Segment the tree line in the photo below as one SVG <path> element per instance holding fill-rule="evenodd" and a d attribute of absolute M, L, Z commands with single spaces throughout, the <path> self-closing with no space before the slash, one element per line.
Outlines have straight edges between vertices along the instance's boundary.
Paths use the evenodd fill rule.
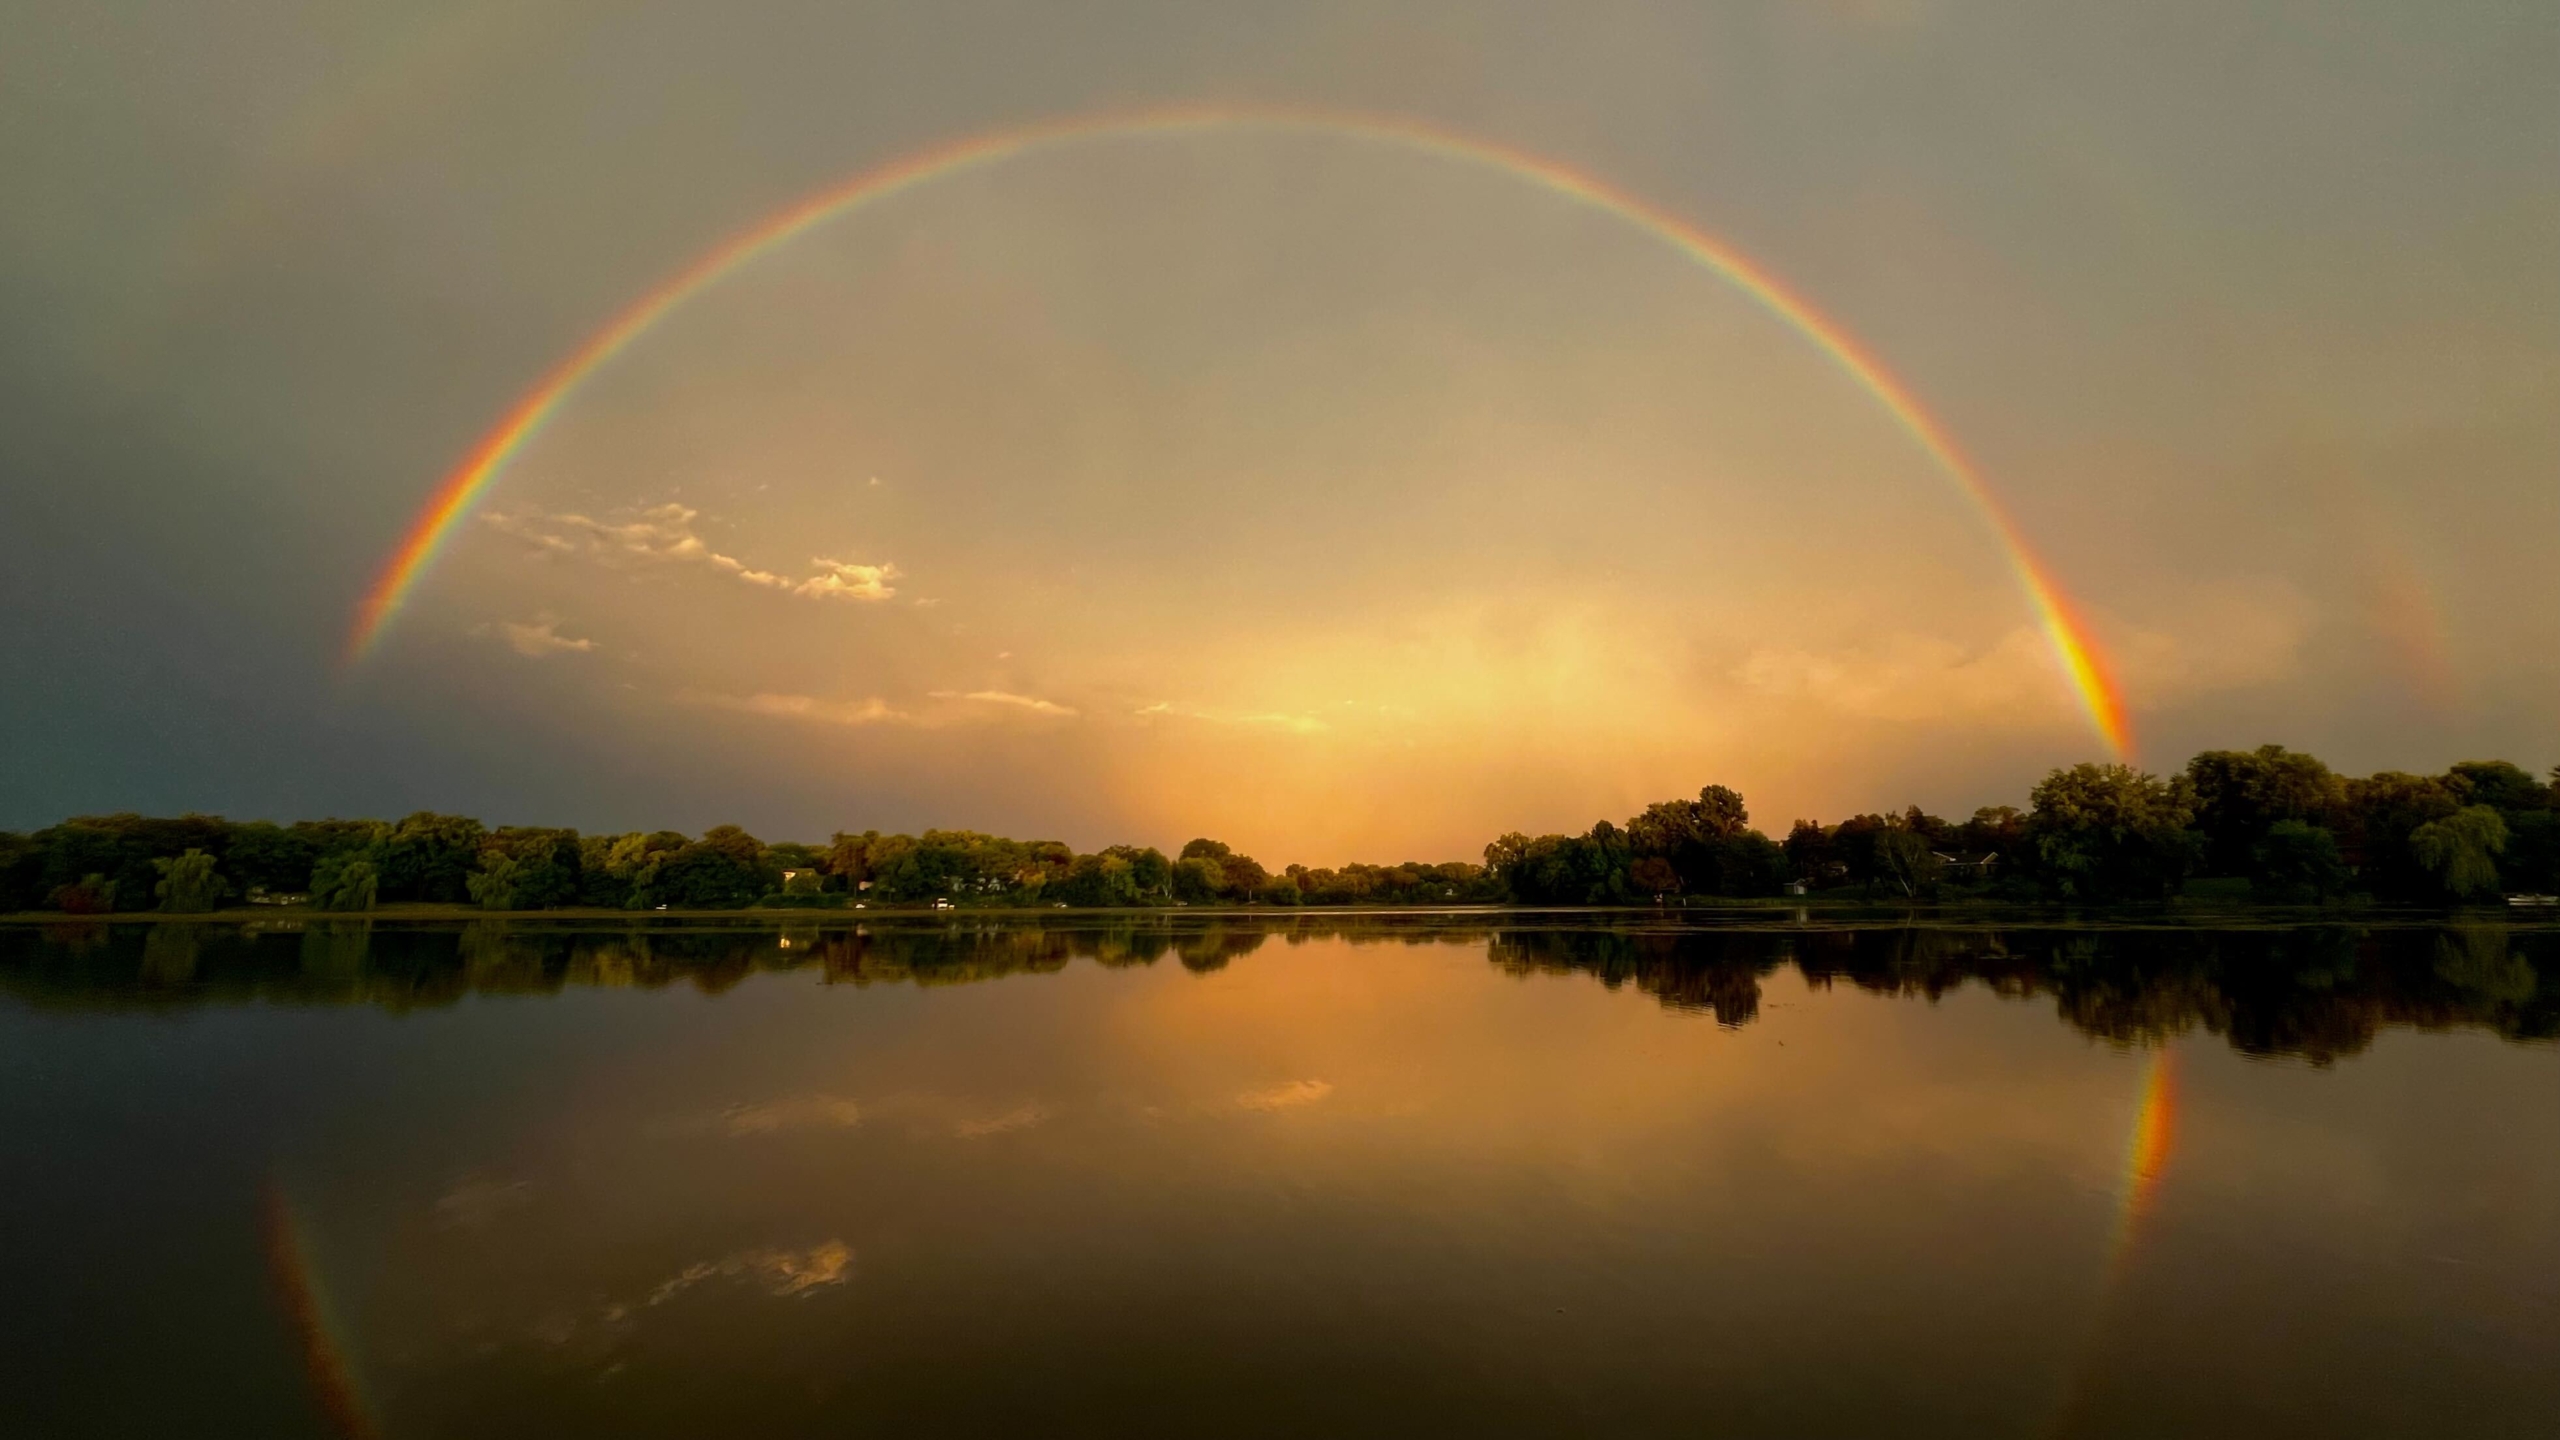
<path fill-rule="evenodd" d="M 464 904 L 491 910 L 813 908 L 923 905 L 1121 907 L 1196 905 L 1637 904 L 1820 891 L 1912 900 L 1968 896 L 2103 902 L 2167 900 L 2197 878 L 2221 878 L 2268 902 L 2325 902 L 2357 895 L 2402 902 L 2459 903 L 2560 890 L 2560 769 L 2546 781 L 2507 761 L 2465 761 L 2438 775 L 2340 776 L 2313 756 L 2270 744 L 2253 751 L 2207 751 L 2167 778 L 2122 765 L 2084 764 L 2050 773 L 2019 806 L 1986 806 L 1959 823 L 1921 810 L 1796 822 L 1781 841 L 1752 826 L 1743 796 L 1719 784 L 1577 834 L 1505 834 L 1485 847 L 1482 861 L 1269 869 L 1218 840 L 1195 838 L 1174 855 L 1125 844 L 1082 855 L 1059 841 L 1022 841 L 962 830 L 836 832 L 825 844 L 766 843 L 739 827 L 591 835 L 420 811 L 401 820 L 231 821 L 208 815 L 76 817 L 28 834 L 0 833 L 0 911 L 204 913 L 232 903 L 287 903 L 338 913 L 403 903 Z"/>

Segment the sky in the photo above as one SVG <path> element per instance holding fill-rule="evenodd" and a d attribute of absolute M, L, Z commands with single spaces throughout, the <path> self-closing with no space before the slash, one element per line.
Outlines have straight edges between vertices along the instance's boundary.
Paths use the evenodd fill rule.
<path fill-rule="evenodd" d="M 2015 803 L 2052 766 L 2114 757 L 2019 575 L 2025 553 L 2114 677 L 2138 765 L 2171 770 L 2197 749 L 2285 742 L 2357 774 L 2495 756 L 2547 770 L 2560 738 L 2560 12 L 2513 5 L 1397 4 L 77 4 L 8 0 L 0 66 L 0 827 L 115 809 L 283 817 L 439 810 L 600 830 L 742 824 L 771 840 L 944 825 L 1098 845 L 1220 836 L 1270 864 L 1471 857 L 1498 832 L 1573 830 L 1715 782 L 1741 788 L 1763 828 L 1870 809 Z M 674 301 L 574 382 L 496 471 L 359 657 L 358 614 L 440 485 L 556 370 L 653 294 Z M 977 136 L 1053 135 L 837 211 L 690 288 L 668 282 L 808 197 Z M 1670 233 L 1677 224 L 1780 284 L 1873 367 L 1864 377 Z M 1949 476 L 1880 384 L 1971 457 L 1989 504 Z M 1174 108 L 1211 124 L 1060 126 Z M 1623 198 L 1587 204 L 1541 175 Z"/>

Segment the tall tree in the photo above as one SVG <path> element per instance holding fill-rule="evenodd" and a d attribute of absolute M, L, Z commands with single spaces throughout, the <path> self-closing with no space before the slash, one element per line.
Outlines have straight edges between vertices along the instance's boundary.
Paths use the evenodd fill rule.
<path fill-rule="evenodd" d="M 2416 827 L 2409 836 L 2408 851 L 2447 897 L 2455 900 L 2492 899 L 2498 894 L 2499 876 L 2496 857 L 2507 846 L 2507 828 L 2495 808 L 2476 804 Z"/>
<path fill-rule="evenodd" d="M 2037 873 L 2051 891 L 2077 900 L 2163 899 L 2173 894 L 2196 864 L 2203 848 L 2202 838 L 2189 828 L 2194 816 L 2193 792 L 2184 775 L 2168 782 L 2128 766 L 2087 764 L 2054 771 L 2034 789 L 2029 826 L 2035 838 Z"/>
<path fill-rule="evenodd" d="M 2342 836 L 2362 888 L 2385 898 L 2424 900 L 2441 896 L 2439 882 L 2410 848 L 2411 836 L 2423 825 L 2450 817 L 2462 807 L 2458 793 L 2442 779 L 2395 772 L 2383 772 L 2347 782 L 2348 827 Z"/>
<path fill-rule="evenodd" d="M 2274 824 L 2287 820 L 2334 827 L 2346 804 L 2345 783 L 2316 758 L 2272 743 L 2251 751 L 2208 751 L 2191 758 L 2185 773 L 2195 796 L 2196 825 L 2208 845 L 2202 862 L 2208 874 L 2250 875 L 2257 848 Z"/>
<path fill-rule="evenodd" d="M 327 911 L 365 911 L 374 908 L 379 896 L 379 871 L 377 863 L 364 852 L 343 850 L 324 856 L 317 864 L 309 882 L 310 902 L 315 909 Z"/>
<path fill-rule="evenodd" d="M 378 861 L 383 899 L 452 903 L 466 899 L 467 877 L 476 867 L 485 829 L 477 819 L 422 811 L 411 814 L 391 829 Z"/>
<path fill-rule="evenodd" d="M 171 913 L 202 913 L 215 909 L 231 887 L 216 871 L 216 858 L 204 850 L 190 848 L 178 856 L 154 861 L 160 877 L 154 888 L 162 910 Z"/>

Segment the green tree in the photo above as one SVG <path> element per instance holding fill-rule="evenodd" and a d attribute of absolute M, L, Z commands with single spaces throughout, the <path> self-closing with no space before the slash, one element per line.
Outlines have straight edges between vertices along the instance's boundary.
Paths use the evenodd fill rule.
<path fill-rule="evenodd" d="M 1840 879 L 1859 886 L 1870 894 L 1883 878 L 1878 852 L 1879 837 L 1894 827 L 1887 817 L 1874 814 L 1858 814 L 1843 820 L 1830 832 L 1830 851 Z"/>
<path fill-rule="evenodd" d="M 2385 898 L 2434 899 L 2440 894 L 2437 880 L 2411 849 L 2411 837 L 2420 826 L 2452 816 L 2462 805 L 2457 792 L 2445 780 L 2396 772 L 2383 772 L 2347 782 L 2348 823 L 2342 837 L 2363 888 Z"/>
<path fill-rule="evenodd" d="M 2249 870 L 2253 891 L 2265 898 L 2286 901 L 2326 900 L 2345 893 L 2352 876 L 2332 830 L 2296 819 L 2285 819 L 2273 823 L 2254 848 Z"/>
<path fill-rule="evenodd" d="M 2451 766 L 2446 779 L 2468 804 L 2489 806 L 2505 816 L 2550 810 L 2554 804 L 2551 790 L 2520 767 L 2505 761 L 2464 761 Z"/>
<path fill-rule="evenodd" d="M 32 838 L 42 854 L 38 887 L 48 892 L 62 887 L 84 885 L 88 876 L 99 875 L 110 887 L 115 907 L 126 910 L 150 909 L 155 901 L 159 860 L 179 856 L 189 849 L 201 849 L 220 858 L 231 827 L 218 817 L 192 814 L 167 819 L 124 812 L 118 814 L 76 817 L 36 833 Z"/>
<path fill-rule="evenodd" d="M 1738 844 L 1748 833 L 1748 809 L 1741 794 L 1727 786 L 1702 786 L 1698 799 L 1655 802 L 1613 834 L 1622 836 L 1629 864 L 1648 857 L 1664 860 L 1677 877 L 1679 891 L 1709 895 L 1752 893 L 1750 875 L 1753 865 L 1747 846 Z M 1656 893 L 1649 884 L 1627 880 L 1608 887 L 1620 892 Z"/>
<path fill-rule="evenodd" d="M 1262 865 L 1222 842 L 1202 837 L 1187 842 L 1174 860 L 1170 882 L 1175 897 L 1190 903 L 1243 903 L 1249 901 L 1269 882 L 1270 876 Z"/>
<path fill-rule="evenodd" d="M 214 910 L 230 889 L 229 883 L 217 873 L 215 857 L 200 849 L 190 848 L 177 857 L 158 859 L 154 863 L 161 877 L 154 887 L 162 911 L 172 913 L 202 913 Z"/>
<path fill-rule="evenodd" d="M 351 912 L 372 910 L 378 899 L 380 873 L 377 863 L 365 853 L 353 851 L 340 851 L 324 857 L 316 866 L 309 883 L 310 902 L 313 908 L 326 911 Z"/>
<path fill-rule="evenodd" d="M 1657 855 L 1641 855 L 1628 868 L 1629 881 L 1638 892 L 1650 894 L 1657 899 L 1682 892 L 1682 882 L 1678 873 L 1667 860 Z"/>
<path fill-rule="evenodd" d="M 2509 842 L 2500 862 L 2502 883 L 2514 891 L 2536 893 L 2560 892 L 2560 810 L 2525 811 L 2508 817 Z"/>
<path fill-rule="evenodd" d="M 2346 784 L 2315 757 L 2269 743 L 2253 751 L 2206 751 L 2188 763 L 2186 775 L 2195 797 L 2195 826 L 2207 840 L 2203 864 L 2207 874 L 2251 876 L 2257 848 L 2274 824 L 2290 820 L 2322 825 L 2333 823 L 2346 805 Z"/>
<path fill-rule="evenodd" d="M 1533 838 L 1512 832 L 1486 847 L 1486 867 L 1503 893 L 1522 903 L 1548 905 L 1626 904 L 1639 893 L 1627 873 L 1635 858 L 1623 831 L 1603 820 L 1582 836 L 1551 835 Z"/>
<path fill-rule="evenodd" d="M 666 860 L 689 844 L 688 838 L 676 831 L 586 837 L 580 841 L 579 896 L 581 903 L 607 908 L 648 909 L 660 903 L 662 898 L 657 892 L 658 875 Z"/>
<path fill-rule="evenodd" d="M 2463 807 L 2450 816 L 2418 826 L 2409 837 L 2409 852 L 2447 897 L 2457 900 L 2492 898 L 2499 892 L 2499 877 L 2496 856 L 2506 848 L 2508 831 L 2497 810 L 2485 805 Z"/>
<path fill-rule="evenodd" d="M 34 909 L 42 895 L 41 881 L 43 860 L 41 850 L 31 836 L 0 831 L 0 914 Z"/>
<path fill-rule="evenodd" d="M 2034 838 L 2037 872 L 2047 888 L 2060 895 L 2083 900 L 2164 899 L 2173 894 L 2197 863 L 2203 848 L 2202 837 L 2189 828 L 2194 816 L 2193 793 L 2184 775 L 2166 782 L 2128 766 L 2085 763 L 2051 773 L 2033 792 L 2029 828 Z"/>
<path fill-rule="evenodd" d="M 466 876 L 466 892 L 484 908 L 549 909 L 578 903 L 583 889 L 584 846 L 577 830 L 539 827 L 502 827 L 484 837 L 474 873 L 488 873 L 492 855 L 504 857 L 509 863 L 504 869 L 507 904 L 492 907 L 483 897 L 489 882 L 474 884 Z"/>
<path fill-rule="evenodd" d="M 500 849 L 488 849 L 481 853 L 478 868 L 466 877 L 467 890 L 473 902 L 486 910 L 508 910 L 524 908 L 519 902 L 518 885 L 525 866 L 513 856 Z"/>
<path fill-rule="evenodd" d="M 1207 904 L 1223 898 L 1228 889 L 1227 875 L 1217 859 L 1207 856 L 1191 855 L 1176 858 L 1173 871 L 1173 892 L 1176 899 L 1186 904 Z"/>
<path fill-rule="evenodd" d="M 1783 844 L 1791 875 L 1811 886 L 1820 887 L 1845 874 L 1845 868 L 1838 864 L 1832 830 L 1813 820 L 1797 819 Z"/>
<path fill-rule="evenodd" d="M 222 861 L 222 867 L 245 892 L 253 896 L 267 892 L 296 892 L 302 890 L 321 853 L 308 834 L 271 822 L 261 821 L 234 825 Z"/>
<path fill-rule="evenodd" d="M 665 903 L 682 908 L 739 908 L 780 887 L 779 869 L 766 863 L 764 845 L 737 825 L 717 826 L 660 863 L 655 884 Z"/>
<path fill-rule="evenodd" d="M 382 895 L 387 899 L 452 903 L 464 900 L 468 894 L 467 877 L 475 870 L 486 829 L 476 819 L 421 811 L 404 818 L 391 831 L 377 861 Z"/>
<path fill-rule="evenodd" d="M 1915 897 L 1935 884 L 1940 874 L 1941 862 L 1922 833 L 1912 827 L 1895 827 L 1882 831 L 1876 838 L 1875 853 L 1880 876 L 1907 897 Z"/>
<path fill-rule="evenodd" d="M 1086 907 L 1111 908 L 1135 906 L 1148 895 L 1137 853 L 1126 847 L 1115 847 L 1100 853 L 1076 856 L 1065 876 L 1057 882 L 1055 892 L 1063 903 Z M 1162 852 L 1150 850 L 1143 852 L 1163 862 Z M 1169 884 L 1171 869 L 1169 862 L 1162 867 Z"/>

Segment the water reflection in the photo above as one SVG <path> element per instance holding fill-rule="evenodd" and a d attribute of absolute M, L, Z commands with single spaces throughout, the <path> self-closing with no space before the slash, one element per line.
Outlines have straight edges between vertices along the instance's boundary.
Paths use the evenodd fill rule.
<path fill-rule="evenodd" d="M 2560 1049 L 2505 1043 L 2554 1033 L 2555 930 L 2503 924 L 2197 930 L 1360 916 L 1151 915 L 1042 923 L 400 924 L 375 920 L 0 928 L 0 1165 L 0 1243 L 19 1384 L 0 1388 L 0 1435 L 624 1436 L 927 1434 L 2015 1435 L 2536 1434 L 2560 1404 Z"/>
<path fill-rule="evenodd" d="M 1079 960 L 1114 968 L 1173 962 L 1194 973 L 1215 973 L 1266 948 L 1326 940 L 1362 945 L 1473 947 L 1510 976 L 1583 976 L 1737 1028 L 1759 1019 L 1765 982 L 1786 969 L 1813 985 L 1934 1001 L 1971 984 L 2016 1001 L 2048 1001 L 2073 1029 L 2111 1042 L 2150 1045 L 2199 1029 L 2252 1056 L 2300 1056 L 2320 1065 L 2366 1050 L 2386 1028 L 2480 1028 L 2517 1042 L 2560 1036 L 2560 932 L 2499 924 L 2200 929 L 1876 926 L 1713 928 L 1474 917 L 1382 916 L 1199 920 L 1150 915 L 1104 921 L 828 925 L 802 918 L 775 925 L 574 927 L 517 921 L 395 926 L 358 919 L 220 925 L 86 923 L 0 930 L 0 992 L 43 1008 L 146 1009 L 250 1002 L 371 1005 L 394 1011 L 449 1005 L 469 995 L 546 995 L 583 987 L 689 988 L 716 996 L 760 973 L 814 970 L 829 984 L 947 986 L 1057 973 Z"/>

